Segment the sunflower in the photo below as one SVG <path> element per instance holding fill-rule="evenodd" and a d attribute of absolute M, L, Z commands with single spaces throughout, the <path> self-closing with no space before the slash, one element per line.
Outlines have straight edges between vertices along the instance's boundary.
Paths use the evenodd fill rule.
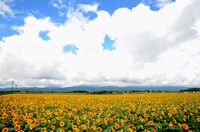
<path fill-rule="evenodd" d="M 75 130 L 77 129 L 77 126 L 76 125 L 72 125 L 72 129 Z"/>
<path fill-rule="evenodd" d="M 2 111 L 4 114 L 6 112 L 6 108 L 3 108 Z"/>
<path fill-rule="evenodd" d="M 176 119 L 173 119 L 174 124 L 178 123 L 177 122 Z"/>
<path fill-rule="evenodd" d="M 150 126 L 154 125 L 154 122 L 153 121 L 149 121 L 148 124 Z"/>
<path fill-rule="evenodd" d="M 114 130 L 112 127 L 111 132 L 115 132 L 115 128 Z"/>
<path fill-rule="evenodd" d="M 39 124 L 39 122 L 37 121 L 35 121 L 35 125 L 38 126 Z"/>
<path fill-rule="evenodd" d="M 30 112 L 29 117 L 33 117 L 33 114 L 31 113 Z"/>
<path fill-rule="evenodd" d="M 34 124 L 30 124 L 29 129 L 31 130 L 36 126 Z"/>
<path fill-rule="evenodd" d="M 24 118 L 24 115 L 20 115 L 20 120 L 24 120 L 25 116 Z"/>
<path fill-rule="evenodd" d="M 119 129 L 119 124 L 116 123 L 114 127 L 116 128 L 114 129 Z"/>
<path fill-rule="evenodd" d="M 127 128 L 133 129 L 134 127 L 134 125 L 132 124 L 128 125 L 127 124 Z"/>
<path fill-rule="evenodd" d="M 56 124 L 56 119 L 52 119 L 51 122 L 52 124 Z"/>
<path fill-rule="evenodd" d="M 3 119 L 7 118 L 8 115 L 5 113 L 3 113 L 2 116 Z"/>
<path fill-rule="evenodd" d="M 30 120 L 29 118 L 27 121 L 28 124 L 31 124 L 32 122 L 31 118 Z"/>
<path fill-rule="evenodd" d="M 86 127 L 89 128 L 89 123 L 86 123 Z"/>
<path fill-rule="evenodd" d="M 61 128 L 59 132 L 66 132 L 62 129 Z"/>
<path fill-rule="evenodd" d="M 3 127 L 2 132 L 8 132 L 10 130 L 8 128 L 4 128 Z"/>
<path fill-rule="evenodd" d="M 172 115 L 172 113 L 168 113 L 168 116 L 171 117 Z"/>
<path fill-rule="evenodd" d="M 20 125 L 15 125 L 14 128 L 15 131 L 19 131 L 20 129 Z"/>
<path fill-rule="evenodd" d="M 60 127 L 62 127 L 66 124 L 62 121 L 59 123 Z"/>
<path fill-rule="evenodd" d="M 44 119 L 43 117 L 41 120 L 42 123 L 45 123 L 46 121 L 45 117 Z"/>
<path fill-rule="evenodd" d="M 128 128 L 128 132 L 132 132 L 133 130 L 130 128 Z"/>
<path fill-rule="evenodd" d="M 100 128 L 99 126 L 97 129 L 98 132 L 101 132 L 102 130 L 101 126 Z"/>
<path fill-rule="evenodd" d="M 75 128 L 75 132 L 79 132 L 79 131 L 78 127 L 76 130 Z"/>
<path fill-rule="evenodd" d="M 113 118 L 112 116 L 112 120 L 115 121 L 117 119 L 115 115 Z"/>
<path fill-rule="evenodd" d="M 145 129 L 144 132 L 151 132 L 149 130 Z"/>
<path fill-rule="evenodd" d="M 182 126 L 179 122 L 178 125 L 179 127 L 183 127 Z"/>
<path fill-rule="evenodd" d="M 44 126 L 41 130 L 41 132 L 47 132 L 46 126 L 45 128 Z"/>
<path fill-rule="evenodd" d="M 14 118 L 12 119 L 15 124 L 18 122 L 18 118 Z"/>
<path fill-rule="evenodd" d="M 96 131 L 97 127 L 96 129 L 96 126 L 93 125 L 91 128 L 92 128 L 92 130 Z"/>
<path fill-rule="evenodd" d="M 169 127 L 173 127 L 173 123 L 169 123 Z"/>
<path fill-rule="evenodd" d="M 77 124 L 79 125 L 80 124 L 80 120 L 77 120 Z"/>
<path fill-rule="evenodd" d="M 82 125 L 81 127 L 83 131 L 84 130 L 86 129 L 86 125 Z"/>
<path fill-rule="evenodd" d="M 96 122 L 100 123 L 98 122 L 102 121 L 100 119 L 96 119 Z"/>
<path fill-rule="evenodd" d="M 103 119 L 107 122 L 109 119 L 110 118 L 106 117 Z"/>
<path fill-rule="evenodd" d="M 182 124 L 182 126 L 184 130 L 188 130 L 188 128 L 189 128 L 187 124 Z"/>
<path fill-rule="evenodd" d="M 55 126 L 53 125 L 51 126 L 52 130 L 55 130 Z"/>

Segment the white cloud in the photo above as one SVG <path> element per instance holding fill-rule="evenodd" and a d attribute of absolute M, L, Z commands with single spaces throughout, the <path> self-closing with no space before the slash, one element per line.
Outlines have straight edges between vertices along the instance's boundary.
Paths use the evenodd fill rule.
<path fill-rule="evenodd" d="M 50 4 L 55 8 L 58 9 L 68 8 L 67 7 L 62 0 L 51 0 Z"/>
<path fill-rule="evenodd" d="M 85 18 L 80 10 L 70 10 L 67 15 L 67 20 L 64 24 L 58 25 L 51 22 L 50 18 L 38 19 L 33 16 L 26 17 L 24 26 L 18 27 L 12 27 L 16 30 L 20 32 L 20 35 L 16 35 L 4 38 L 0 43 L 0 81 L 5 83 L 14 79 L 18 84 L 25 85 L 53 85 L 67 86 L 83 84 L 114 85 L 130 85 L 137 84 L 158 85 L 162 84 L 181 85 L 197 85 L 200 81 L 198 78 L 200 74 L 200 49 L 199 45 L 200 39 L 200 17 L 198 14 L 200 11 L 200 2 L 197 0 L 190 1 L 186 0 L 177 0 L 176 2 L 169 4 L 158 11 L 151 11 L 148 6 L 141 4 L 131 10 L 126 8 L 117 9 L 112 15 L 105 11 L 97 11 L 97 17 L 93 20 L 89 20 Z M 107 33 L 111 39 L 116 40 L 114 44 L 117 50 L 109 51 L 103 50 L 102 44 Z M 69 53 L 64 53 L 62 47 L 67 44 L 73 44 L 79 49 L 76 55 Z M 42 40 L 39 36 L 39 31 L 49 31 L 48 36 L 51 39 L 47 41 Z"/>
<path fill-rule="evenodd" d="M 57 8 L 60 17 L 62 17 L 66 15 L 67 9 L 68 8 L 66 4 L 68 3 L 66 3 L 62 0 L 51 0 L 50 2 L 50 6 L 51 4 L 56 10 Z"/>
<path fill-rule="evenodd" d="M 79 9 L 86 13 L 89 12 L 97 12 L 98 8 L 98 4 L 96 3 L 90 5 L 88 4 L 79 4 L 78 7 Z"/>
<path fill-rule="evenodd" d="M 162 8 L 172 2 L 172 0 L 156 0 L 157 4 L 156 5 L 157 7 Z"/>
<path fill-rule="evenodd" d="M 8 16 L 13 17 L 14 17 L 14 14 L 12 10 L 4 1 L 0 1 L 0 16 L 3 16 L 4 17 L 8 15 Z"/>

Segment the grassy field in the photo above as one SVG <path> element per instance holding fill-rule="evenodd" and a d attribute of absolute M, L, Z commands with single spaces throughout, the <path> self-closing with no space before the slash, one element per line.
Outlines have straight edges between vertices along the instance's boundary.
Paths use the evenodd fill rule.
<path fill-rule="evenodd" d="M 113 94 L 103 95 L 81 94 L 63 94 L 14 94 L 0 95 L 0 129 L 2 132 L 13 131 L 39 131 L 43 132 L 48 131 L 69 132 L 76 131 L 103 131 L 107 132 L 114 131 L 126 132 L 139 131 L 151 132 L 162 131 L 173 131 L 182 132 L 180 131 L 196 132 L 200 131 L 200 93 L 161 93 L 127 94 Z"/>

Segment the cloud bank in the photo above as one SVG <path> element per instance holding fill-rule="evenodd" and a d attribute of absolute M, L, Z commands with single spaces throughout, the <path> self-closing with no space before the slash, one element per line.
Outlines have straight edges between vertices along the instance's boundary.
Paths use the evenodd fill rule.
<path fill-rule="evenodd" d="M 28 16 L 24 21 L 25 25 L 18 27 L 13 27 L 13 29 L 19 32 L 19 35 L 15 35 L 3 38 L 0 42 L 0 81 L 2 85 L 7 83 L 13 81 L 22 86 L 49 86 L 53 85 L 60 86 L 69 86 L 86 84 L 99 85 L 116 85 L 120 86 L 127 85 L 199 85 L 200 68 L 200 18 L 199 14 L 200 10 L 200 0 L 194 0 L 190 1 L 186 0 L 176 0 L 176 2 L 166 4 L 166 0 L 162 1 L 166 5 L 158 11 L 153 11 L 147 6 L 140 4 L 132 9 L 124 8 L 119 8 L 112 14 L 102 10 L 98 10 L 98 4 L 88 5 L 79 5 L 79 10 L 71 10 L 66 14 L 67 16 L 65 23 L 59 25 L 51 21 L 49 17 L 39 19 L 33 16 Z M 106 34 L 110 39 L 115 40 L 113 45 L 115 49 L 111 51 L 107 50 L 103 50 L 103 45 Z M 78 48 L 75 55 L 71 52 L 63 52 L 64 45 L 73 45 Z M 83 15 L 87 12 L 95 12 L 98 16 L 92 20 Z M 38 35 L 43 31 L 47 31 L 48 40 L 45 40 Z"/>
<path fill-rule="evenodd" d="M 10 7 L 6 4 L 6 0 L 4 3 L 4 1 L 0 1 L 0 17 L 7 17 L 5 18 L 10 17 L 14 17 L 14 13 Z M 8 0 L 7 2 L 9 2 Z"/>

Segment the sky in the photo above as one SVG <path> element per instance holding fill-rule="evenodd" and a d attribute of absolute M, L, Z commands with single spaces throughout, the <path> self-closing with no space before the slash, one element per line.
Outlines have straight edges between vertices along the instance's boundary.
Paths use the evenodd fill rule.
<path fill-rule="evenodd" d="M 0 0 L 0 87 L 10 86 L 12 81 L 19 86 L 57 86 L 61 87 L 83 85 L 107 85 L 120 86 L 143 85 L 172 85 L 195 86 L 200 85 L 200 14 L 200 0 L 101 0 L 41 0 L 36 2 L 35 0 Z"/>

